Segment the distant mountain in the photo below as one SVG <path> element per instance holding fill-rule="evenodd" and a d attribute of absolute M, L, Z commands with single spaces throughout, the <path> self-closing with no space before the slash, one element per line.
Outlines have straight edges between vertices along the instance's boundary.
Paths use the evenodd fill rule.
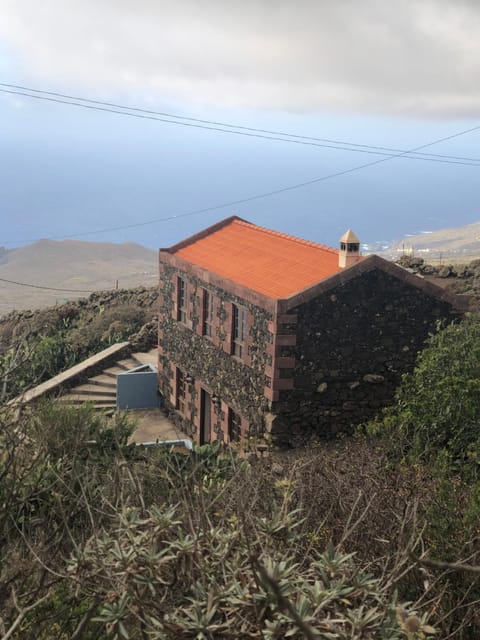
<path fill-rule="evenodd" d="M 56 241 L 48 240 L 42 240 L 17 249 L 7 250 L 0 246 L 0 316 L 13 309 L 33 309 L 52 305 L 73 298 L 88 296 L 88 292 L 116 288 L 129 288 L 142 285 L 150 287 L 156 283 L 158 276 L 158 261 L 156 252 L 135 243 L 120 244 L 71 240 Z M 72 290 L 70 291 L 54 291 L 8 283 L 1 279 L 47 287 Z"/>
<path fill-rule="evenodd" d="M 447 228 L 431 232 L 424 232 L 417 235 L 407 236 L 393 243 L 389 248 L 381 253 L 386 257 L 397 257 L 403 253 L 413 253 L 424 258 L 427 262 L 431 259 L 436 260 L 440 258 L 449 259 L 456 262 L 473 260 L 480 257 L 480 222 L 453 228 Z"/>

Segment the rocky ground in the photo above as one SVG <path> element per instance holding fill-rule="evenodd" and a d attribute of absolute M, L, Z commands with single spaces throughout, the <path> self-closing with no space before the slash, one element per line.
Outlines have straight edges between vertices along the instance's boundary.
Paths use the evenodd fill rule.
<path fill-rule="evenodd" d="M 397 261 L 400 265 L 449 290 L 457 294 L 467 294 L 473 297 L 473 308 L 480 309 L 480 260 L 475 260 L 467 264 L 454 264 L 433 265 L 426 263 L 423 258 L 404 255 Z"/>

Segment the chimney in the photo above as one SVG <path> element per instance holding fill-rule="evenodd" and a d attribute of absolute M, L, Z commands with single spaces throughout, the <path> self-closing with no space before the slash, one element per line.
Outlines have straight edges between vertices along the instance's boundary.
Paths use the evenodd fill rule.
<path fill-rule="evenodd" d="M 340 239 L 339 263 L 339 267 L 344 268 L 349 267 L 359 262 L 361 258 L 360 249 L 360 240 L 350 228 Z"/>

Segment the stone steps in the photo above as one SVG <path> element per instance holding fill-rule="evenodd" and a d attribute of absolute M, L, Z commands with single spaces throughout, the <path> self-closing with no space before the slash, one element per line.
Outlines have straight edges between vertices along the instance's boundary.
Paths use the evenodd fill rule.
<path fill-rule="evenodd" d="M 93 380 L 98 380 L 107 382 L 108 384 L 116 386 L 115 382 L 117 375 L 124 373 L 130 370 L 144 365 L 145 363 L 144 359 L 137 358 L 135 354 L 128 358 L 119 361 L 112 366 L 106 369 L 100 374 L 94 377 Z"/>
<path fill-rule="evenodd" d="M 87 402 L 92 404 L 96 410 L 112 413 L 116 410 L 116 380 L 118 375 L 130 370 L 148 364 L 157 365 L 157 352 L 155 348 L 148 352 L 126 353 L 129 343 L 123 342 L 114 345 L 91 357 L 45 382 L 29 390 L 8 403 L 13 406 L 22 406 L 37 399 L 44 395 L 58 395 L 57 402 L 78 406 Z M 102 372 L 101 368 L 102 362 L 106 367 Z M 114 357 L 119 357 L 115 363 Z M 78 379 L 78 385 L 73 384 Z"/>
<path fill-rule="evenodd" d="M 54 395 L 61 391 L 63 387 L 70 386 L 77 379 L 85 378 L 89 371 L 92 372 L 99 369 L 103 363 L 110 362 L 115 358 L 125 358 L 125 353 L 129 345 L 129 341 L 115 344 L 92 356 L 80 363 L 23 393 L 19 396 L 9 401 L 8 405 L 22 407 L 46 395 Z"/>
<path fill-rule="evenodd" d="M 149 364 L 156 365 L 156 351 L 152 350 L 151 352 L 133 354 L 118 361 L 103 371 L 91 377 L 84 383 L 67 391 L 57 401 L 77 406 L 87 402 L 92 403 L 95 409 L 100 411 L 116 409 L 116 378 L 120 374 L 135 368 Z"/>
<path fill-rule="evenodd" d="M 96 386 L 102 389 L 109 389 L 115 392 L 116 388 L 116 383 L 111 377 L 101 374 L 100 374 L 88 379 L 88 384 Z"/>
<path fill-rule="evenodd" d="M 116 396 L 109 397 L 81 395 L 74 393 L 61 396 L 56 400 L 63 404 L 78 405 L 83 404 L 88 402 L 92 403 L 97 407 L 103 408 L 108 407 L 116 408 Z"/>
<path fill-rule="evenodd" d="M 131 370 L 132 369 L 143 365 L 143 363 L 135 357 L 131 356 L 127 359 L 121 360 L 116 363 L 116 366 L 124 370 L 125 371 Z"/>
<path fill-rule="evenodd" d="M 158 357 L 157 350 L 154 349 L 148 352 L 139 352 L 132 355 L 131 358 L 137 362 L 139 366 L 149 364 L 157 366 L 158 362 Z"/>
<path fill-rule="evenodd" d="M 124 371 L 123 369 L 113 370 L 110 369 L 103 371 L 101 375 L 105 377 L 108 377 L 112 382 L 112 380 L 116 380 L 116 378 L 119 373 L 123 373 Z"/>
<path fill-rule="evenodd" d="M 115 379 L 102 373 L 90 379 L 85 383 L 71 389 L 58 399 L 60 402 L 73 405 L 80 405 L 87 402 L 93 403 L 96 409 L 116 408 L 116 383 Z"/>
<path fill-rule="evenodd" d="M 84 384 L 73 388 L 60 398 L 61 402 L 74 405 L 80 405 L 87 402 L 93 403 L 96 410 L 112 409 L 116 409 L 116 379 L 118 374 L 125 372 L 144 364 L 133 355 L 116 363 L 90 379 Z"/>
<path fill-rule="evenodd" d="M 104 387 L 100 385 L 87 383 L 83 385 L 76 387 L 65 395 L 69 395 L 73 393 L 75 395 L 87 396 L 94 397 L 103 397 L 116 398 L 116 389 L 115 385 L 108 387 Z"/>
<path fill-rule="evenodd" d="M 139 366 L 142 366 L 142 363 L 137 363 L 139 362 L 132 360 L 125 361 L 125 360 L 117 363 L 113 366 L 103 371 L 103 375 L 105 375 L 111 378 L 116 378 L 118 374 L 124 373 Z"/>

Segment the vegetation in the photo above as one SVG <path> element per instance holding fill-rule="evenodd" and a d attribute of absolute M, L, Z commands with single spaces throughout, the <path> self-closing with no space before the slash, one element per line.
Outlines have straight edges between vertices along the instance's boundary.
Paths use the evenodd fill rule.
<path fill-rule="evenodd" d="M 177 639 L 258 638 L 421 639 L 436 631 L 436 637 L 469 640 L 479 637 L 480 515 L 479 440 L 480 316 L 474 315 L 433 335 L 412 374 L 404 377 L 394 405 L 362 435 L 297 451 L 267 453 L 264 457 L 246 460 L 217 443 L 195 449 L 192 455 L 128 446 L 132 425 L 123 418 L 105 419 L 90 408 L 71 409 L 45 401 L 21 417 L 0 406 L 0 638 L 17 640 Z M 55 313 L 13 329 L 15 341 L 4 346 L 1 358 L 3 400 L 35 380 L 52 375 L 79 357 L 127 334 L 145 318 L 138 310 L 112 311 L 97 305 L 93 314 L 63 305 Z"/>
<path fill-rule="evenodd" d="M 417 361 L 416 368 L 412 374 L 404 376 L 402 384 L 397 393 L 397 402 L 388 412 L 381 426 L 393 437 L 395 449 L 413 462 L 420 460 L 431 463 L 440 458 L 448 463 L 450 468 L 473 480 L 479 479 L 480 445 L 480 314 L 472 314 L 459 324 L 453 324 L 432 336 Z"/>
<path fill-rule="evenodd" d="M 335 454 L 330 463 L 318 465 L 318 457 L 287 462 L 283 474 L 269 464 L 239 460 L 233 452 L 221 450 L 219 443 L 196 449 L 190 457 L 170 452 L 134 449 L 126 444 L 130 426 L 122 421 L 106 423 L 88 408 L 66 410 L 47 403 L 19 422 L 3 412 L 0 445 L 3 478 L 1 485 L 3 508 L 0 523 L 0 606 L 3 637 L 20 639 L 123 638 L 323 638 L 384 639 L 419 638 L 433 630 L 427 619 L 433 607 L 398 599 L 397 590 L 402 575 L 413 570 L 404 545 L 408 537 L 398 544 L 394 561 L 378 558 L 374 566 L 352 552 L 354 532 L 364 526 L 370 509 L 358 495 L 353 510 L 347 503 L 331 517 L 312 512 L 311 494 L 305 491 L 305 473 L 323 473 L 332 483 Z M 323 496 L 323 503 L 333 509 L 338 496 Z M 343 511 L 343 523 L 336 521 Z"/>
<path fill-rule="evenodd" d="M 116 342 L 128 339 L 139 331 L 152 317 L 152 306 L 157 294 L 142 288 L 136 296 L 129 296 L 120 290 L 116 295 L 108 294 L 109 304 L 100 294 L 92 296 L 88 302 L 69 303 L 39 312 L 7 316 L 0 323 L 0 401 L 7 401 L 32 386 L 50 378 L 87 357 Z"/>
<path fill-rule="evenodd" d="M 3 507 L 0 517 L 0 612 L 3 638 L 49 640 L 131 638 L 264 638 L 419 639 L 436 629 L 442 637 L 475 638 L 480 626 L 471 602 L 476 598 L 474 579 L 459 581 L 457 570 L 426 565 L 426 548 L 444 554 L 445 545 L 434 547 L 440 524 L 455 526 L 455 513 L 441 481 L 420 465 L 402 465 L 388 470 L 388 449 L 361 436 L 307 451 L 283 452 L 246 461 L 217 443 L 195 449 L 192 455 L 132 447 L 127 444 L 132 425 L 122 419 L 107 421 L 88 407 L 70 409 L 46 402 L 20 420 L 4 409 L 0 417 L 1 498 Z M 443 529 L 446 543 L 459 531 Z"/>
<path fill-rule="evenodd" d="M 439 568 L 455 568 L 456 573 L 449 579 L 449 598 L 459 598 L 466 594 L 471 598 L 480 598 L 480 585 L 477 578 L 480 573 L 480 542 L 479 531 L 480 509 L 480 313 L 468 315 L 461 323 L 451 325 L 431 337 L 426 347 L 419 356 L 414 373 L 405 376 L 397 393 L 397 402 L 386 411 L 384 419 L 370 426 L 370 433 L 384 438 L 395 467 L 428 468 L 433 488 L 432 500 L 425 506 L 426 519 L 423 538 L 429 552 L 423 557 L 427 564 Z"/>

